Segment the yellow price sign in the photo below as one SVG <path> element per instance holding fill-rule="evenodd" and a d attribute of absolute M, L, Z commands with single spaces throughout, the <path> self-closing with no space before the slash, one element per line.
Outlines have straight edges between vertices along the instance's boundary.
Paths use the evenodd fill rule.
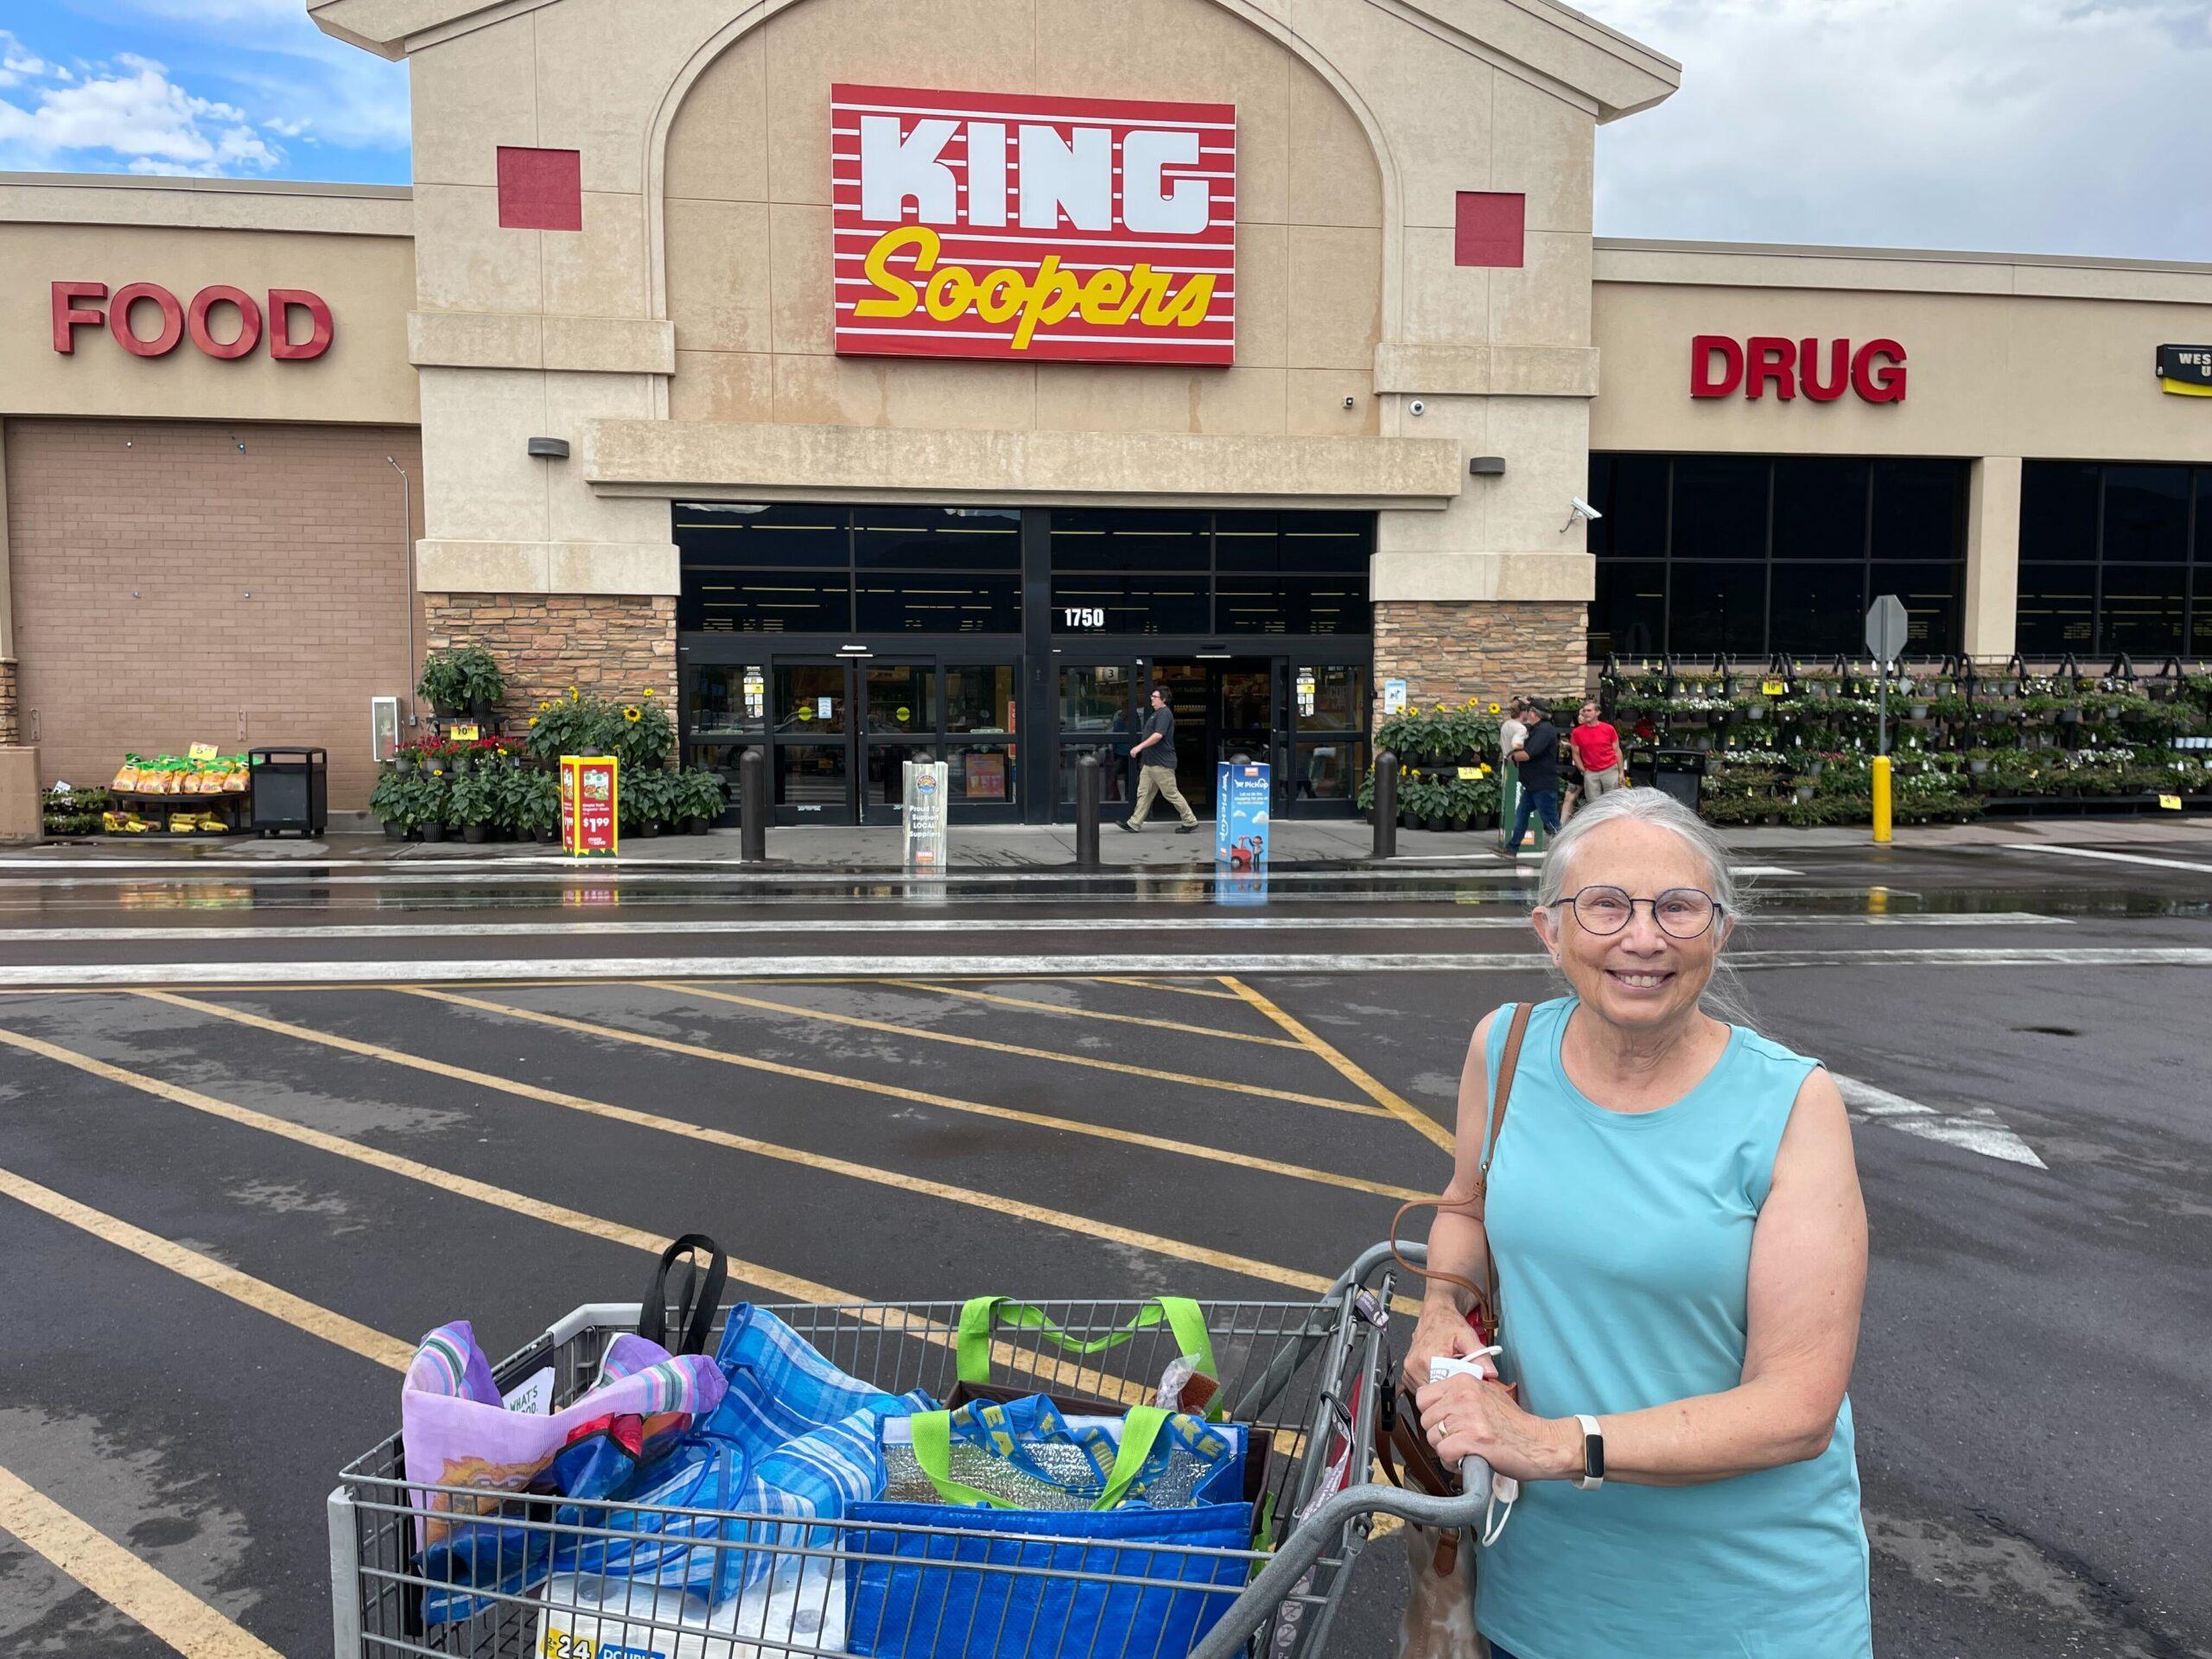
<path fill-rule="evenodd" d="M 1766 679 L 1762 682 L 1761 691 L 1763 696 L 1772 697 L 1786 695 L 1787 685 L 1785 681 L 1776 679 Z"/>
<path fill-rule="evenodd" d="M 459 741 L 478 741 L 480 735 L 480 725 L 473 723 L 454 723 L 448 726 L 446 734 L 449 740 Z"/>
<path fill-rule="evenodd" d="M 188 747 L 188 759 L 195 762 L 212 761 L 217 758 L 218 752 L 216 747 L 211 743 L 194 742 Z"/>
<path fill-rule="evenodd" d="M 2179 795 L 2161 793 L 2158 798 L 2158 804 L 2162 809 L 2179 811 L 2183 807 L 2183 802 Z"/>
<path fill-rule="evenodd" d="M 1462 780 L 1478 780 L 1481 774 L 1479 767 L 1462 766 L 1457 768 L 1457 777 Z"/>

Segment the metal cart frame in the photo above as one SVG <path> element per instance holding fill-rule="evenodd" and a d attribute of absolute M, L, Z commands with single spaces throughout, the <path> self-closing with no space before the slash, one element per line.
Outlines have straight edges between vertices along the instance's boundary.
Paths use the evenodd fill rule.
<path fill-rule="evenodd" d="M 1137 1646 L 1113 1617 L 1142 1595 L 1196 1598 L 1211 1627 L 1187 1652 L 1190 1659 L 1230 1659 L 1239 1652 L 1294 1659 L 1319 1656 L 1374 1517 L 1385 1515 L 1446 1530 L 1478 1523 L 1480 1501 L 1433 1498 L 1372 1480 L 1375 1389 L 1390 1385 L 1384 1337 L 1394 1279 L 1389 1244 L 1367 1249 L 1318 1301 L 1203 1304 L 1231 1421 L 1270 1430 L 1274 1452 L 1258 1510 L 1271 1519 L 1274 1548 L 1230 1550 L 1149 1544 L 1106 1545 L 1114 1571 L 1097 1572 L 1098 1542 L 1033 1535 L 1010 1542 L 1003 1532 L 838 1522 L 807 1525 L 785 1516 L 601 1503 L 407 1482 L 397 1433 L 346 1466 L 327 1502 L 335 1659 L 388 1659 L 396 1655 L 516 1659 L 548 1650 L 560 1659 L 626 1659 L 665 1647 L 688 1659 L 742 1659 L 868 1652 L 905 1656 L 1031 1653 L 1091 1659 L 1185 1659 L 1183 1653 Z M 771 1309 L 845 1371 L 892 1394 L 922 1387 L 942 1397 L 953 1385 L 957 1303 L 779 1306 Z M 993 1377 L 1029 1390 L 1138 1402 L 1176 1349 L 1165 1325 L 1137 1331 L 1098 1355 L 1077 1358 L 1043 1331 L 1004 1330 L 994 1340 Z M 698 1613 L 663 1605 L 683 1596 L 680 1583 L 626 1591 L 623 1603 L 548 1600 L 548 1583 L 653 1585 L 652 1576 L 593 1578 L 589 1561 L 635 1548 L 690 1564 L 694 1552 L 734 1552 L 746 1586 L 796 1586 L 782 1615 L 701 1625 Z M 589 1388 L 607 1341 L 637 1325 L 638 1304 L 594 1304 L 576 1309 L 494 1369 L 504 1390 L 551 1366 L 556 1410 Z M 962 1584 L 938 1601 L 933 1628 L 842 1631 L 853 1576 L 895 1565 Z M 481 1525 L 498 1539 L 489 1578 L 430 1577 L 417 1547 L 431 1511 Z M 1061 1302 L 1037 1304 L 1072 1339 L 1121 1332 L 1144 1301 Z M 1341 1491 L 1320 1495 L 1333 1436 L 1348 1446 Z M 572 1643 L 538 1634 L 554 1612 L 588 1636 Z M 1058 1624 L 1038 1624 L 1054 1589 L 1072 1583 L 1089 1598 L 1061 1592 Z M 1025 1591 L 1033 1593 L 1029 1625 L 1007 1622 Z M 791 1611 L 810 1584 L 818 1605 L 808 1614 Z M 947 1608 L 966 1604 L 967 1622 L 948 1621 Z"/>

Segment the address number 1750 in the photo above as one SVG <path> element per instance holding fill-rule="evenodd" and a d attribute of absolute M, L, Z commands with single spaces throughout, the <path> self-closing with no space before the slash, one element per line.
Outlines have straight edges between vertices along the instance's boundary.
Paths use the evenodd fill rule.
<path fill-rule="evenodd" d="M 1071 607 L 1064 608 L 1065 625 L 1070 629 L 1102 628 L 1105 626 L 1106 615 L 1104 607 Z"/>

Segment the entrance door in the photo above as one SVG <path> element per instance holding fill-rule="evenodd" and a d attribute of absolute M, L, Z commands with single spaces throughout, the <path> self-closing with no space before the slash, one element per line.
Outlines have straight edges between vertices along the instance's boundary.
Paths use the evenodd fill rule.
<path fill-rule="evenodd" d="M 1273 658 L 1156 659 L 1151 683 L 1167 691 L 1175 716 L 1178 755 L 1177 782 L 1196 812 L 1206 817 L 1214 808 L 1217 763 L 1239 755 L 1272 766 L 1274 810 L 1283 803 L 1288 752 L 1282 665 Z"/>
<path fill-rule="evenodd" d="M 833 659 L 778 661 L 772 674 L 772 791 L 778 823 L 823 823 L 849 825 L 855 822 L 855 741 L 852 690 L 853 664 Z"/>

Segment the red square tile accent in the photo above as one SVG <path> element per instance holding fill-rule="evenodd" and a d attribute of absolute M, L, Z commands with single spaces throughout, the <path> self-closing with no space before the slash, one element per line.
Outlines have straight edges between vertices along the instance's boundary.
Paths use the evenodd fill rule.
<path fill-rule="evenodd" d="M 1524 263 L 1525 196 L 1522 194 L 1463 191 L 1456 194 L 1454 257 L 1456 265 L 1520 268 Z"/>
<path fill-rule="evenodd" d="M 582 229 L 581 161 L 578 150 L 499 146 L 497 152 L 499 224 L 503 227 L 575 232 Z"/>

